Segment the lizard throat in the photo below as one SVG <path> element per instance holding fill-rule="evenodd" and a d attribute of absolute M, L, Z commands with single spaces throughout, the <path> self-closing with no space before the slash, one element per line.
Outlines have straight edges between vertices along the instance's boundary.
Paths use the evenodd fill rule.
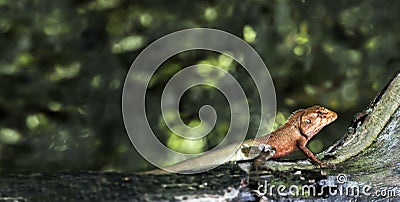
<path fill-rule="evenodd" d="M 309 137 L 304 133 L 303 133 L 301 129 L 299 131 L 301 136 L 305 137 L 308 141 Z"/>

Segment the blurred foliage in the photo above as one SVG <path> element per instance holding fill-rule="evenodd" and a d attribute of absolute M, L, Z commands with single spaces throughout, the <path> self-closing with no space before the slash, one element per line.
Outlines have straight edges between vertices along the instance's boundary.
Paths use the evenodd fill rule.
<path fill-rule="evenodd" d="M 282 124 L 294 109 L 319 104 L 338 111 L 340 118 L 331 126 L 324 130 L 308 146 L 314 151 L 319 151 L 336 141 L 343 133 L 353 114 L 363 109 L 398 69 L 400 52 L 400 26 L 399 22 L 400 2 L 370 0 L 364 1 L 292 1 L 288 0 L 276 1 L 182 1 L 151 0 L 147 1 L 105 0 L 0 0 L 0 168 L 4 171 L 43 171 L 88 169 L 97 170 L 118 170 L 131 171 L 143 169 L 148 166 L 132 146 L 124 129 L 121 113 L 121 93 L 125 76 L 133 60 L 147 45 L 163 35 L 186 28 L 209 27 L 224 30 L 242 38 L 252 45 L 264 59 L 274 80 L 278 106 L 277 125 Z M 147 112 L 154 131 L 165 144 L 177 150 L 182 149 L 182 145 L 192 145 L 185 152 L 199 152 L 217 145 L 229 127 L 229 108 L 225 99 L 219 91 L 208 87 L 197 87 L 189 90 L 181 100 L 181 117 L 186 123 L 196 125 L 198 120 L 197 113 L 202 104 L 210 104 L 218 110 L 218 122 L 211 136 L 196 142 L 183 142 L 168 130 L 162 120 L 159 108 L 159 97 L 165 84 L 171 76 L 186 66 L 203 63 L 221 66 L 241 81 L 247 94 L 251 95 L 257 92 L 251 79 L 239 65 L 220 54 L 198 51 L 179 54 L 164 63 L 152 80 L 148 93 Z M 253 134 L 259 117 L 259 101 L 250 99 L 252 124 L 248 135 Z"/>

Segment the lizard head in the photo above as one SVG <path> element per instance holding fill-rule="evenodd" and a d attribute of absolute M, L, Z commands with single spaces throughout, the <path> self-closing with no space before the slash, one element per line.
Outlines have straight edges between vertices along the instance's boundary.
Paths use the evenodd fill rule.
<path fill-rule="evenodd" d="M 309 139 L 313 137 L 316 134 L 324 127 L 332 122 L 337 119 L 337 115 L 335 112 L 323 107 L 317 105 L 304 109 L 304 110 L 300 118 L 300 129 L 301 133 L 305 135 Z"/>

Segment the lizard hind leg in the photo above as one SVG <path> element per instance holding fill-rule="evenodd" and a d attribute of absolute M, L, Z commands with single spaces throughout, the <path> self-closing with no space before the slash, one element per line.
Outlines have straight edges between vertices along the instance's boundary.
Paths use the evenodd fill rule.
<path fill-rule="evenodd" d="M 237 151 L 236 158 L 236 163 L 241 163 L 246 162 L 253 161 L 261 156 L 263 156 L 262 158 L 266 160 L 270 159 L 271 157 L 275 155 L 276 150 L 271 146 L 267 144 L 260 144 L 257 146 L 242 145 L 240 149 Z"/>
<path fill-rule="evenodd" d="M 258 151 L 256 155 L 252 156 L 252 158 L 240 161 L 237 161 L 238 164 L 241 169 L 248 173 L 252 170 L 254 169 L 257 170 L 257 168 L 264 164 L 265 162 L 266 161 L 270 159 L 275 155 L 276 151 L 273 147 L 267 144 L 261 144 L 256 147 L 251 148 Z"/>
<path fill-rule="evenodd" d="M 264 167 L 261 165 L 264 165 L 266 161 L 270 159 L 275 155 L 276 151 L 276 150 L 269 145 L 265 145 L 265 148 L 264 146 L 262 154 L 258 156 L 258 157 L 254 159 L 253 166 L 256 170 L 259 168 Z"/>
<path fill-rule="evenodd" d="M 275 155 L 276 151 L 271 145 L 265 144 L 260 144 L 259 146 L 259 150 L 263 153 L 260 154 L 260 156 L 263 156 L 265 160 L 267 160 L 271 158 Z M 267 155 L 264 154 L 269 154 Z"/>

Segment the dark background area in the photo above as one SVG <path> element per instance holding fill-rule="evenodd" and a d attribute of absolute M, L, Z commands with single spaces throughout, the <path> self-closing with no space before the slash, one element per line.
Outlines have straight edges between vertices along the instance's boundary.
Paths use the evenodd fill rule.
<path fill-rule="evenodd" d="M 275 128 L 284 122 L 294 110 L 318 104 L 338 112 L 340 118 L 314 138 L 307 146 L 313 151 L 318 152 L 329 146 L 343 135 L 354 114 L 363 110 L 373 98 L 399 69 L 400 57 L 400 2 L 371 0 L 363 1 L 277 1 L 185 1 L 69 0 L 52 1 L 48 0 L 0 0 L 0 169 L 5 172 L 75 170 L 118 170 L 130 172 L 151 168 L 133 147 L 124 128 L 121 110 L 122 89 L 126 73 L 137 55 L 149 44 L 164 35 L 187 28 L 206 27 L 219 29 L 233 34 L 245 40 L 260 54 L 267 66 L 274 82 L 277 99 L 277 115 Z M 177 151 L 200 152 L 216 145 L 230 126 L 226 99 L 216 90 L 200 86 L 189 90 L 181 100 L 181 116 L 186 123 L 195 125 L 198 120 L 197 113 L 200 106 L 210 103 L 219 111 L 217 125 L 210 136 L 185 149 L 183 140 L 178 138 L 168 130 L 162 120 L 159 107 L 159 95 L 168 79 L 184 67 L 200 63 L 222 66 L 239 80 L 249 95 L 255 93 L 254 84 L 242 68 L 222 55 L 202 50 L 178 54 L 163 64 L 153 77 L 147 96 L 147 111 L 152 128 L 164 143 Z M 249 99 L 251 106 L 251 121 L 249 137 L 255 132 L 259 120 L 258 101 Z"/>

